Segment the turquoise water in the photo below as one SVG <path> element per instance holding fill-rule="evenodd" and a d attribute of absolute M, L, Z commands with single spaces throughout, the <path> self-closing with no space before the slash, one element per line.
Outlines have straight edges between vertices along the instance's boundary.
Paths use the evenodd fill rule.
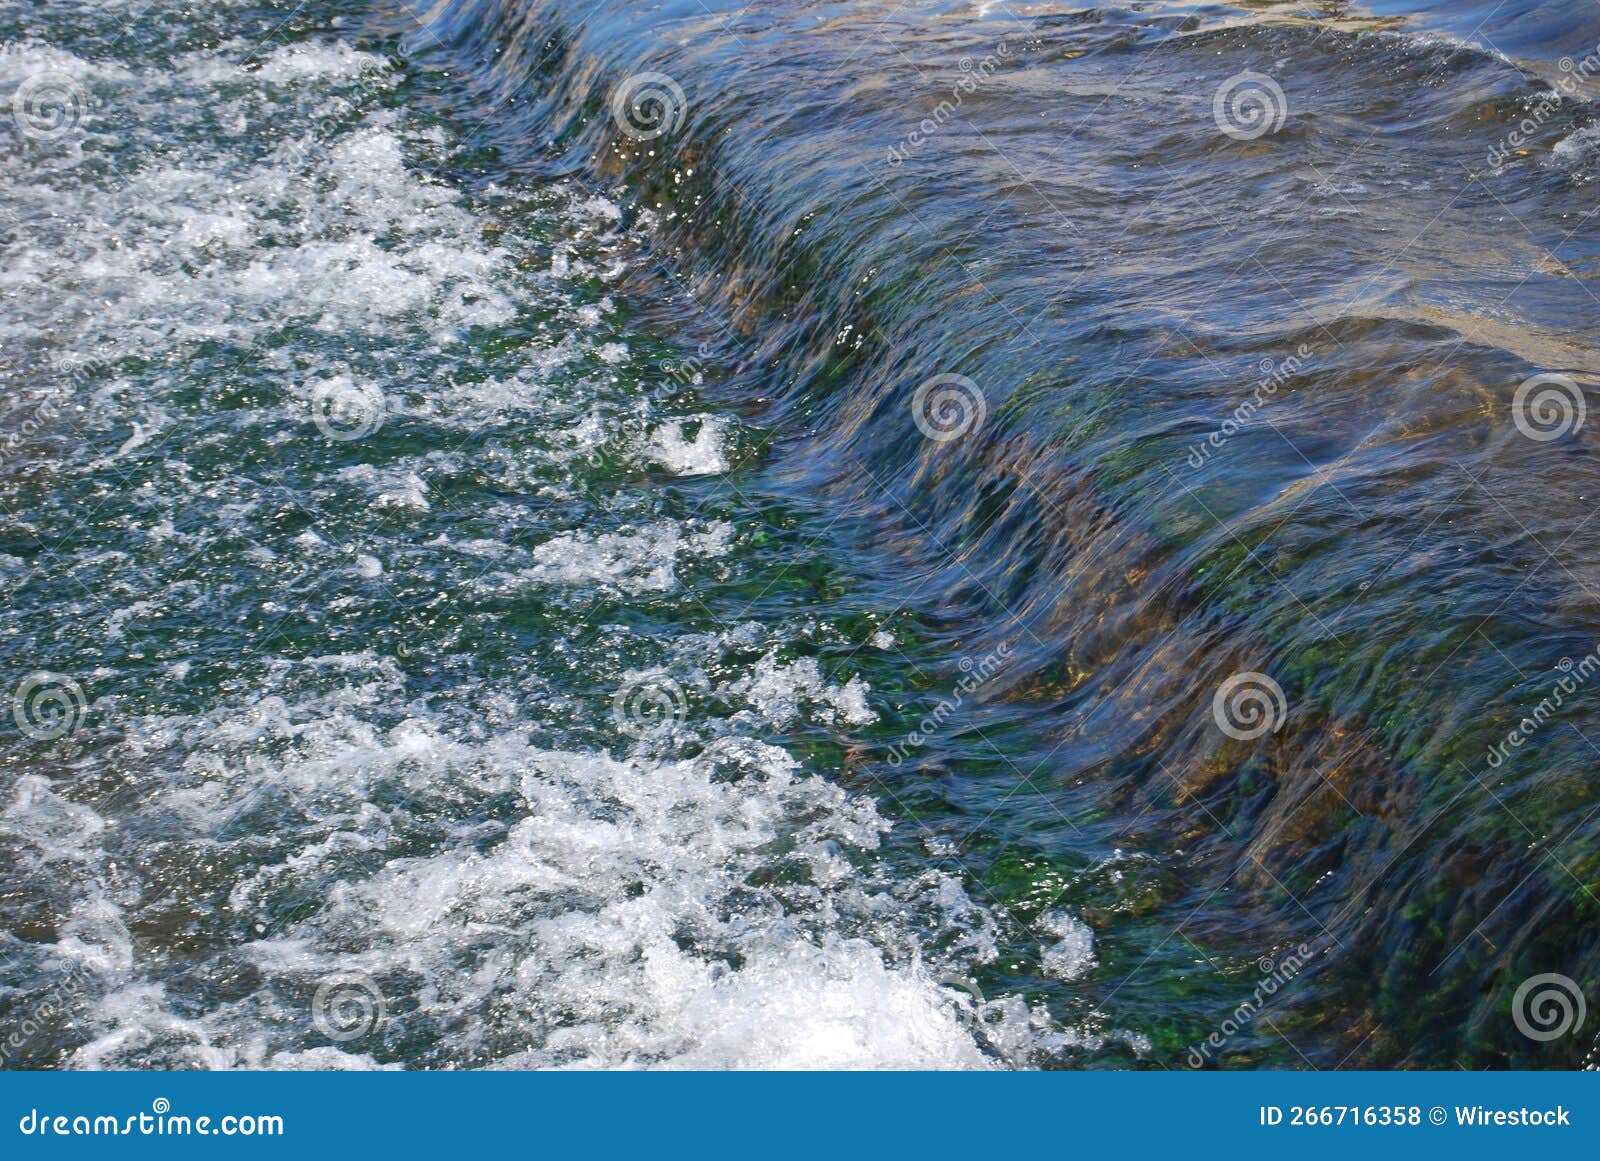
<path fill-rule="evenodd" d="M 1548 443 L 1515 434 L 1511 393 L 1534 372 L 1593 377 L 1592 112 L 1576 98 L 1536 126 L 1526 160 L 1483 160 L 1528 111 L 1541 68 L 1375 14 L 971 7 L 777 6 L 770 11 L 545 4 L 223 4 L 0 7 L 0 79 L 14 112 L 6 171 L 0 656 L 13 711 L 0 741 L 0 1006 L 30 1033 L 5 1063 L 27 1067 L 1117 1067 L 1579 1064 L 1590 1042 L 1519 1035 L 1512 993 L 1535 971 L 1594 982 L 1592 704 L 1582 692 L 1501 765 L 1489 749 L 1592 649 L 1588 429 Z M 1247 65 L 1283 75 L 1288 115 L 1279 132 L 1242 141 L 1210 130 L 1216 83 Z M 664 133 L 614 97 L 648 64 L 684 93 Z M 1255 691 L 1275 730 L 1213 710 L 1238 675 Z M 907 115 L 928 110 L 964 76 L 983 78 L 948 125 Z M 1221 426 L 1263 381 L 1268 422 Z"/>

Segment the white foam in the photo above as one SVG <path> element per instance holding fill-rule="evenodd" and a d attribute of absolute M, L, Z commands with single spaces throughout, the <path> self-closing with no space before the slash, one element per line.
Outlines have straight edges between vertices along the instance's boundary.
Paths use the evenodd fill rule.
<path fill-rule="evenodd" d="M 685 421 L 671 420 L 656 428 L 646 448 L 646 458 L 679 475 L 694 476 L 728 471 L 728 462 L 722 448 L 726 423 L 718 417 L 699 416 L 699 429 L 692 440 L 684 436 Z"/>
<path fill-rule="evenodd" d="M 575 205 L 574 209 L 578 214 L 592 217 L 608 223 L 618 223 L 621 217 L 621 208 L 614 202 L 601 196 L 595 195 L 586 198 Z"/>
<path fill-rule="evenodd" d="M 459 195 L 442 185 L 421 182 L 407 166 L 400 138 L 387 114 L 373 113 L 366 124 L 331 144 L 313 137 L 292 138 L 266 163 L 242 166 L 209 156 L 150 163 L 105 186 L 82 183 L 77 171 L 47 174 L 49 185 L 12 179 L 6 192 L 21 212 L 46 223 L 41 231 L 24 231 L 8 248 L 3 284 L 51 284 L 58 317 L 82 319 L 94 327 L 81 344 L 155 356 L 178 341 L 214 340 L 253 344 L 267 331 L 295 321 L 331 333 L 391 334 L 400 322 L 419 326 L 434 342 L 454 343 L 471 327 L 505 323 L 514 311 L 502 283 L 511 263 L 507 252 L 485 244 L 480 222 L 460 207 Z M 371 66 L 373 59 L 345 48 L 295 47 L 269 56 L 262 71 L 286 77 L 342 77 Z M 0 48 L 0 78 L 24 79 L 47 65 L 83 77 L 114 76 L 129 83 L 131 74 L 33 45 Z M 134 90 L 118 96 L 125 116 L 137 117 L 144 102 L 171 113 L 166 96 Z M 0 327 L 0 333 L 27 340 L 38 333 L 25 316 Z M 76 223 L 71 236 L 53 237 L 56 222 Z M 385 71 L 372 84 L 392 84 Z"/>
<path fill-rule="evenodd" d="M 271 696 L 182 728 L 189 753 L 182 776 L 155 791 L 149 810 L 177 818 L 215 844 L 273 842 L 281 853 L 246 871 L 229 899 L 229 911 L 261 934 L 235 951 L 261 974 L 259 990 L 195 1018 L 178 1016 L 160 987 L 134 982 L 113 991 L 95 1010 L 96 1035 L 73 1059 L 82 1067 L 113 1067 L 138 1061 L 202 1067 L 367 1067 L 379 1060 L 359 1044 L 340 1045 L 338 1054 L 269 1017 L 282 1001 L 334 976 L 369 979 L 392 1011 L 404 986 L 411 1020 L 446 1031 L 456 1051 L 508 1067 L 987 1067 L 994 1062 L 957 999 L 934 979 L 898 922 L 909 909 L 936 908 L 948 923 L 970 929 L 970 953 L 981 959 L 995 954 L 988 921 L 953 881 L 935 875 L 903 883 L 852 867 L 842 852 L 872 853 L 887 826 L 870 801 L 807 773 L 782 748 L 726 736 L 693 759 L 662 761 L 540 749 L 511 729 L 474 743 L 451 737 L 425 717 L 376 730 L 359 707 L 381 705 L 400 678 L 381 659 L 359 654 L 316 659 L 304 665 L 374 680 L 297 703 Z M 447 800 L 456 792 L 516 794 L 522 809 L 504 828 L 468 830 L 443 849 L 371 863 L 391 842 L 406 806 L 378 808 L 383 785 L 406 786 L 406 801 Z M 312 826 L 274 836 L 242 834 L 233 820 L 264 796 L 281 796 Z M 770 866 L 775 843 L 802 875 L 791 899 L 751 885 L 751 874 Z M 312 914 L 304 916 L 304 883 L 327 883 Z M 484 1034 L 485 1011 L 511 1023 L 507 1035 Z M 167 735 L 165 723 L 148 719 L 140 731 L 151 741 Z M 263 737 L 288 744 L 277 758 L 264 757 Z M 284 926 L 285 905 L 302 915 Z"/>
<path fill-rule="evenodd" d="M 379 1064 L 370 1054 L 350 1053 L 329 1045 L 301 1051 L 274 1052 L 269 1055 L 252 1056 L 246 1060 L 246 1066 L 253 1068 L 268 1067 L 275 1070 L 332 1072 L 345 1071 L 399 1071 L 402 1067 L 399 1063 Z"/>
<path fill-rule="evenodd" d="M 669 1067 L 696 1069 L 981 1069 L 995 1067 L 995 1060 L 980 1051 L 951 998 L 920 971 L 888 968 L 877 948 L 858 940 L 818 947 L 799 942 L 775 954 L 760 954 L 746 959 L 738 972 L 719 972 L 704 964 L 652 963 L 651 983 L 669 996 L 675 1009 L 674 1021 L 690 1047 L 663 1062 Z"/>
<path fill-rule="evenodd" d="M 254 72 L 261 80 L 273 82 L 297 81 L 312 78 L 324 80 L 353 78 L 369 71 L 388 68 L 387 62 L 377 55 L 356 51 L 343 42 L 325 43 L 314 42 L 282 46 L 269 53 Z"/>
<path fill-rule="evenodd" d="M 1552 154 L 1555 160 L 1564 167 L 1574 168 L 1595 160 L 1600 154 L 1600 125 L 1592 125 L 1576 131 L 1560 140 L 1552 149 Z"/>
<path fill-rule="evenodd" d="M 830 683 L 823 677 L 819 662 L 814 658 L 801 658 L 789 663 L 778 662 L 775 652 L 769 652 L 757 664 L 752 674 L 726 684 L 721 691 L 724 695 L 743 699 L 766 721 L 779 727 L 789 725 L 804 713 L 825 724 L 867 725 L 878 719 L 866 701 L 871 688 L 858 676 L 852 676 L 843 685 Z"/>
<path fill-rule="evenodd" d="M 1076 981 L 1088 975 L 1098 964 L 1095 948 L 1093 930 L 1086 923 L 1067 913 L 1058 911 L 1041 914 L 1036 925 L 1041 931 L 1056 938 L 1055 942 L 1043 948 L 1041 953 L 1042 965 L 1045 974 L 1066 981 Z"/>
<path fill-rule="evenodd" d="M 135 76 L 131 70 L 115 62 L 90 60 L 53 46 L 32 41 L 0 43 L 0 85 L 10 87 L 43 74 L 61 74 L 82 82 L 99 81 L 127 82 Z"/>
<path fill-rule="evenodd" d="M 340 470 L 340 478 L 368 492 L 377 508 L 401 508 L 424 513 L 432 509 L 427 496 L 428 488 L 425 480 L 418 472 L 402 467 L 380 469 L 368 464 L 358 464 Z"/>
<path fill-rule="evenodd" d="M 716 558 L 725 554 L 730 546 L 734 528 L 725 522 L 713 522 L 700 532 L 690 532 L 677 523 L 663 521 L 645 527 L 598 535 L 580 532 L 561 533 L 532 550 L 533 564 L 511 576 L 502 576 L 489 582 L 504 588 L 532 585 L 592 586 L 632 594 L 670 591 L 677 586 L 676 568 L 683 557 Z"/>

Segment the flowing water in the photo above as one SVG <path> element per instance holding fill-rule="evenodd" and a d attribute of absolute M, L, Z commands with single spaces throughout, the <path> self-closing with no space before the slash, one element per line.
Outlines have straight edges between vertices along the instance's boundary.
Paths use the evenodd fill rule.
<path fill-rule="evenodd" d="M 485 0 L 68 4 L 0 4 L 0 91 L 12 114 L 3 179 L 1 660 L 10 707 L 0 740 L 0 1007 L 8 1067 L 1568 1067 L 1594 1061 L 1593 1025 L 1530 1037 L 1523 982 L 1556 973 L 1597 1001 L 1600 806 L 1595 789 L 1600 468 L 1583 404 L 1597 382 L 1600 18 L 1590 3 L 1060 4 Z"/>

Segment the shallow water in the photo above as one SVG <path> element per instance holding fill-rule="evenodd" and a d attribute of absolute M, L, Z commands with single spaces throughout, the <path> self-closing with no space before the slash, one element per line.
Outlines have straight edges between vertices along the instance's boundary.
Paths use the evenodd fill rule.
<path fill-rule="evenodd" d="M 1553 106 L 1538 98 L 1599 46 L 1575 7 L 1529 3 L 1512 36 L 1452 9 L 1033 5 L 593 4 L 450 0 L 442 3 L 0 8 L 0 85 L 25 97 L 5 176 L 4 665 L 24 705 L 5 727 L 0 894 L 5 1014 L 40 1026 L 10 1065 L 85 1067 L 1137 1067 L 1205 1065 L 1577 1065 L 1593 1039 L 1520 1035 L 1512 993 L 1536 972 L 1595 981 L 1594 893 L 1592 428 L 1536 426 L 1518 385 L 1543 373 L 1571 406 L 1594 381 L 1596 117 L 1580 91 Z M 1574 688 L 1514 747 L 1504 739 L 1565 676 Z M 43 75 L 70 99 L 63 129 L 27 101 Z M 616 100 L 643 71 L 672 108 Z"/>

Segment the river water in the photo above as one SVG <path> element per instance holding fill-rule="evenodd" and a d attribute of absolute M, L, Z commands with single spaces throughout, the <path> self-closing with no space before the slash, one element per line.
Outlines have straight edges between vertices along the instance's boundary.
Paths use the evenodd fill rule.
<path fill-rule="evenodd" d="M 1597 1000 L 1600 809 L 1595 783 L 1600 468 L 1584 402 L 1597 381 L 1600 22 L 1593 4 L 1075 4 L 486 0 L 66 4 L 0 4 L 4 136 L 0 656 L 9 711 L 0 740 L 0 1006 L 7 1067 L 1568 1067 L 1594 1062 L 1593 1024 L 1530 1037 L 1526 980 L 1552 975 Z"/>

